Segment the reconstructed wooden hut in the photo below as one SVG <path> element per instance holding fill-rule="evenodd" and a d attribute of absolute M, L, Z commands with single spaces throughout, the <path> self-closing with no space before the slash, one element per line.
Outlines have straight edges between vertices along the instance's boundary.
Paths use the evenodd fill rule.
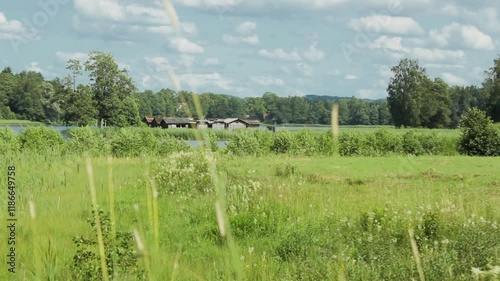
<path fill-rule="evenodd" d="M 151 123 L 151 127 L 156 128 L 156 127 L 160 127 L 161 126 L 160 124 L 162 120 L 163 117 L 161 116 L 157 116 L 155 118 L 154 116 L 154 120 Z"/>
<path fill-rule="evenodd" d="M 240 119 L 238 118 L 226 118 L 228 119 L 224 119 L 225 127 L 225 128 L 229 130 L 242 129 L 247 127 L 247 124 Z"/>
<path fill-rule="evenodd" d="M 260 121 L 256 120 L 241 119 L 242 122 L 246 124 L 246 128 L 259 128 L 261 123 Z"/>
<path fill-rule="evenodd" d="M 192 128 L 196 126 L 196 122 L 191 120 L 190 118 L 167 117 L 166 117 L 163 117 L 161 121 L 160 126 L 165 129 L 170 128 Z"/>
<path fill-rule="evenodd" d="M 153 121 L 155 118 L 152 116 L 143 116 L 145 117 L 141 120 L 150 127 L 151 127 L 151 125 Z"/>

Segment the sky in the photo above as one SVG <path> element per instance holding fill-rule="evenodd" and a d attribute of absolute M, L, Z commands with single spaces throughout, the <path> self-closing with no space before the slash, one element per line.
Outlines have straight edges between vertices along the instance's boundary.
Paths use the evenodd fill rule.
<path fill-rule="evenodd" d="M 10 66 L 14 71 L 33 70 L 41 72 L 47 80 L 70 74 L 65 68 L 68 59 L 86 60 L 88 52 L 95 50 L 112 53 L 120 68 L 126 68 L 140 90 L 176 89 L 167 72 L 173 70 L 180 83 L 181 89 L 200 93 L 207 92 L 245 97 L 257 97 L 268 91 L 282 96 L 325 95 L 379 99 L 387 96 L 386 89 L 392 74 L 390 68 L 404 58 L 418 59 L 431 78 L 440 77 L 451 85 L 480 85 L 485 76 L 483 72 L 493 66 L 493 61 L 500 53 L 500 0 L 468 1 L 444 0 L 171 0 L 179 23 L 170 19 L 164 0 L 26 0 L 8 1 L 0 1 L 0 68 Z M 81 77 L 82 84 L 88 82 Z"/>

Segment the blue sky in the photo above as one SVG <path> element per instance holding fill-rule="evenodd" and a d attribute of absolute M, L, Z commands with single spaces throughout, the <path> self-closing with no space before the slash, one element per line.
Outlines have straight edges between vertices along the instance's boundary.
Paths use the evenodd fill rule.
<path fill-rule="evenodd" d="M 260 96 L 268 90 L 281 96 L 309 94 L 384 98 L 391 74 L 390 67 L 398 63 L 399 59 L 407 57 L 417 59 L 432 77 L 441 77 L 451 85 L 480 85 L 484 78 L 484 71 L 493 65 L 493 60 L 500 52 L 500 1 L 413 0 L 409 1 L 383 0 L 172 0 L 179 22 L 179 29 L 174 28 L 165 8 L 165 2 L 154 0 L 20 0 L 0 2 L 0 67 L 11 66 L 15 71 L 38 70 L 48 79 L 67 75 L 66 62 L 70 57 L 86 61 L 86 54 L 92 50 L 111 52 L 121 68 L 127 68 L 139 89 L 175 88 L 168 75 L 168 68 L 176 73 L 182 89 L 189 90 L 229 94 L 242 97 Z"/>

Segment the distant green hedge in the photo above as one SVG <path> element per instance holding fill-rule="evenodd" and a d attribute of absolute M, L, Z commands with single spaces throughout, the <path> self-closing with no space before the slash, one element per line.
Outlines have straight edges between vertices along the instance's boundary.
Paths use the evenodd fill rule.
<path fill-rule="evenodd" d="M 256 156 L 266 155 L 271 153 L 277 155 L 284 154 L 296 156 L 307 156 L 318 155 L 329 156 L 336 155 L 348 157 L 353 156 L 419 155 L 458 155 L 458 143 L 460 135 L 453 132 L 445 133 L 428 130 L 390 130 L 385 128 L 376 130 L 342 132 L 336 140 L 328 130 L 316 131 L 306 129 L 297 131 L 280 130 L 276 132 L 261 130 L 249 130 L 227 131 L 211 130 L 207 132 L 210 139 L 208 144 L 212 151 L 218 151 L 216 141 L 225 137 L 230 138 L 229 144 L 223 151 L 228 154 L 239 156 L 249 155 Z M 116 157 L 163 156 L 178 152 L 190 150 L 190 146 L 183 140 L 192 139 L 189 134 L 194 134 L 196 130 L 166 130 L 146 128 L 113 128 L 101 129 L 86 127 L 69 129 L 63 133 L 67 138 L 66 142 L 58 131 L 44 127 L 27 128 L 17 135 L 8 129 L 0 130 L 0 154 L 15 153 L 21 150 L 27 150 L 40 153 L 49 150 L 62 155 L 69 154 L 99 156 L 112 155 Z"/>

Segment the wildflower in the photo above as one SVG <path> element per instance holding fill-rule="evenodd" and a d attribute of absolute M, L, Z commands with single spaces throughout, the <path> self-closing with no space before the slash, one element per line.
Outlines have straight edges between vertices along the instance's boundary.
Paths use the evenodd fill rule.
<path fill-rule="evenodd" d="M 472 271 L 473 275 L 478 276 L 483 272 L 478 268 L 474 268 L 473 266 Z"/>
<path fill-rule="evenodd" d="M 248 249 L 248 253 L 251 254 L 253 253 L 254 249 L 254 247 L 249 247 Z"/>

